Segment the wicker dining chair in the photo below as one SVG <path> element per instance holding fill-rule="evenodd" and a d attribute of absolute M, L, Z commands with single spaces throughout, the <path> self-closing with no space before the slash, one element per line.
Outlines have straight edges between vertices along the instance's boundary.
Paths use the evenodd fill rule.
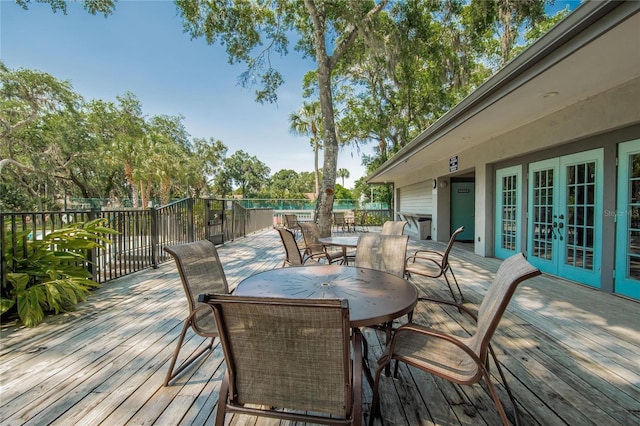
<path fill-rule="evenodd" d="M 284 224 L 285 228 L 291 231 L 294 235 L 295 236 L 298 231 L 300 231 L 299 221 L 298 223 L 297 215 L 293 214 L 286 214 L 283 216 Z"/>
<path fill-rule="evenodd" d="M 366 210 L 362 210 L 361 213 L 359 220 L 358 218 L 359 227 L 360 225 L 360 230 L 358 231 L 355 225 L 354 223 L 354 231 L 359 232 L 369 232 L 367 221 L 368 215 L 368 211 Z"/>
<path fill-rule="evenodd" d="M 405 273 L 409 279 L 413 274 L 433 278 L 444 277 L 445 281 L 448 286 L 454 302 L 462 304 L 464 300 L 461 290 L 449 261 L 450 252 L 458 235 L 464 231 L 464 226 L 462 226 L 453 232 L 445 249 L 442 253 L 437 251 L 429 250 L 418 250 L 412 255 L 406 258 L 406 262 Z M 456 286 L 461 299 L 457 300 L 447 274 L 448 272 L 451 276 Z"/>
<path fill-rule="evenodd" d="M 409 236 L 405 235 L 384 235 L 376 233 L 368 233 L 359 236 L 356 250 L 355 261 L 355 266 L 379 270 L 393 274 L 400 277 L 404 277 L 405 273 L 405 260 Z"/>
<path fill-rule="evenodd" d="M 175 377 L 202 355 L 213 347 L 214 340 L 219 335 L 211 306 L 197 302 L 199 294 L 207 292 L 229 293 L 229 288 L 224 271 L 214 244 L 206 239 L 196 242 L 167 247 L 163 249 L 174 258 L 188 303 L 189 314 L 185 320 L 164 383 L 165 387 Z M 183 361 L 179 367 L 174 370 L 186 333 L 189 328 L 202 337 L 211 338 L 211 342 L 195 354 Z"/>
<path fill-rule="evenodd" d="M 379 270 L 390 273 L 399 277 L 404 277 L 405 259 L 409 236 L 405 235 L 383 235 L 376 233 L 368 233 L 359 236 L 357 245 L 354 265 L 358 267 Z M 386 341 L 389 341 L 392 331 L 392 323 L 381 324 L 373 328 L 384 331 L 386 336 Z M 365 355 L 368 355 L 367 347 L 365 344 Z"/>
<path fill-rule="evenodd" d="M 226 370 L 220 390 L 215 425 L 223 426 L 226 413 L 240 413 L 282 419 L 294 422 L 341 425 L 360 425 L 362 421 L 362 336 L 358 330 L 353 331 L 353 347 L 351 342 L 348 301 L 335 299 L 297 299 L 248 297 L 208 294 L 200 299 L 213 307 L 220 332 L 220 339 L 225 358 Z"/>
<path fill-rule="evenodd" d="M 493 335 L 518 285 L 522 282 L 540 274 L 539 270 L 531 265 L 525 258 L 523 254 L 519 253 L 508 258 L 502 262 L 478 310 L 477 316 L 463 305 L 457 305 L 453 302 L 421 297 L 420 301 L 456 306 L 476 320 L 476 331 L 468 337 L 462 337 L 443 330 L 437 330 L 414 323 L 405 324 L 396 329 L 389 344 L 379 360 L 374 381 L 371 422 L 379 413 L 379 388 L 381 372 L 388 367 L 392 360 L 396 360 L 395 374 L 397 378 L 398 362 L 402 362 L 460 385 L 472 385 L 484 379 L 503 423 L 509 426 L 509 421 L 491 379 L 487 354 L 491 356 L 513 407 L 515 424 L 520 424 L 514 397 L 509 387 L 490 342 Z"/>
<path fill-rule="evenodd" d="M 285 258 L 282 266 L 303 266 L 307 261 L 312 260 L 326 259 L 326 253 L 318 253 L 314 255 L 303 255 L 301 250 L 298 245 L 295 237 L 293 233 L 287 229 L 279 228 L 276 230 L 278 231 L 285 250 Z"/>
<path fill-rule="evenodd" d="M 344 259 L 342 251 L 329 252 L 326 248 L 318 239 L 321 238 L 321 234 L 317 224 L 313 222 L 300 222 L 299 224 L 305 244 L 305 255 L 314 257 L 314 259 L 319 260 L 323 258 L 329 263 L 342 262 Z"/>
<path fill-rule="evenodd" d="M 333 215 L 333 225 L 334 227 L 337 232 L 339 228 L 344 233 L 346 228 L 348 230 L 345 213 L 343 212 L 334 212 Z"/>
<path fill-rule="evenodd" d="M 383 235 L 403 235 L 404 229 L 407 225 L 407 221 L 387 221 L 383 223 L 382 228 L 380 233 Z"/>

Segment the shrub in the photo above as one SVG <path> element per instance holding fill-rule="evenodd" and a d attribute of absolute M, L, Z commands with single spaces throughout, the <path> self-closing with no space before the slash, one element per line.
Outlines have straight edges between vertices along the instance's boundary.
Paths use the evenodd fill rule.
<path fill-rule="evenodd" d="M 99 284 L 91 279 L 91 275 L 87 268 L 89 250 L 101 247 L 112 242 L 104 236 L 117 233 L 115 230 L 102 226 L 106 219 L 98 219 L 93 221 L 72 224 L 44 235 L 41 240 L 29 239 L 30 230 L 19 232 L 14 236 L 8 233 L 5 255 L 8 287 L 7 292 L 0 297 L 0 314 L 15 308 L 22 323 L 28 327 L 34 327 L 41 323 L 47 313 L 71 312 L 79 301 L 85 301 L 91 289 L 99 287 Z"/>

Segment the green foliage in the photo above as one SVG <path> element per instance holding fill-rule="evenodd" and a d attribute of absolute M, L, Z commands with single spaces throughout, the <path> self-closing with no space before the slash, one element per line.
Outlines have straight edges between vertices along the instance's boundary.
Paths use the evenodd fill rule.
<path fill-rule="evenodd" d="M 269 167 L 264 164 L 254 156 L 252 156 L 241 150 L 239 150 L 229 157 L 224 159 L 225 173 L 226 177 L 238 186 L 238 193 L 245 197 L 251 194 L 259 193 L 267 181 L 269 176 L 270 171 Z"/>
<path fill-rule="evenodd" d="M 94 15 L 101 13 L 106 17 L 112 13 L 115 8 L 115 4 L 117 0 L 83 0 L 82 4 L 86 11 Z M 67 1 L 63 0 L 35 0 L 36 3 L 46 3 L 50 5 L 53 12 L 60 11 L 65 14 L 67 13 Z M 26 10 L 31 2 L 31 0 L 16 0 L 16 3 Z"/>
<path fill-rule="evenodd" d="M 340 184 L 336 184 L 335 188 L 334 199 L 337 200 L 349 200 L 354 199 L 353 193 L 352 192 L 341 185 Z"/>
<path fill-rule="evenodd" d="M 277 172 L 271 177 L 267 195 L 270 198 L 297 199 L 303 199 L 307 196 L 305 194 L 313 191 L 312 187 L 305 186 L 298 173 L 293 170 L 288 169 L 284 169 Z"/>
<path fill-rule="evenodd" d="M 0 299 L 0 313 L 4 313 L 15 307 L 22 323 L 28 327 L 34 327 L 42 321 L 47 313 L 58 313 L 73 310 L 77 303 L 85 300 L 92 289 L 100 285 L 91 279 L 91 275 L 86 268 L 88 251 L 111 243 L 104 235 L 117 234 L 116 230 L 102 226 L 106 219 L 98 219 L 93 221 L 72 224 L 44 235 L 41 240 L 29 239 L 29 229 L 15 234 L 7 233 L 5 255 L 7 271 L 7 277 L 10 287 L 7 294 Z"/>
<path fill-rule="evenodd" d="M 71 85 L 42 72 L 23 69 L 11 70 L 0 62 L 0 211 L 42 211 L 58 209 L 57 201 L 66 195 L 73 198 L 98 198 L 120 200 L 131 199 L 135 206 L 146 206 L 149 200 L 160 200 L 164 203 L 173 198 L 209 194 L 209 181 L 215 179 L 227 149 L 223 143 L 212 138 L 191 140 L 183 123 L 185 117 L 162 115 L 147 117 L 143 112 L 141 103 L 132 92 L 117 97 L 117 103 L 98 100 L 86 102 L 72 90 Z"/>
<path fill-rule="evenodd" d="M 37 202 L 31 197 L 7 179 L 5 181 L 0 181 L 0 211 L 8 212 L 15 211 L 37 211 Z"/>

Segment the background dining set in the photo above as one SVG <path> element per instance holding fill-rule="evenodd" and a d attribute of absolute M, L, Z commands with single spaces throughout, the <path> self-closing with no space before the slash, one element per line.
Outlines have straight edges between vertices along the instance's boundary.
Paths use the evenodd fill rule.
<path fill-rule="evenodd" d="M 541 273 L 519 253 L 502 262 L 476 314 L 465 306 L 462 292 L 449 262 L 449 254 L 461 229 L 454 230 L 444 251 L 418 250 L 407 254 L 409 235 L 404 235 L 405 221 L 386 221 L 379 232 L 363 228 L 356 232 L 340 218 L 334 236 L 322 237 L 317 224 L 285 218 L 285 226 L 276 228 L 282 242 L 284 258 L 281 268 L 261 272 L 244 279 L 231 293 L 215 245 L 206 240 L 164 248 L 174 258 L 189 305 L 189 314 L 184 322 L 164 384 L 170 386 L 175 377 L 212 349 L 217 337 L 223 350 L 226 367 L 219 394 L 215 424 L 224 425 L 226 414 L 237 413 L 319 424 L 361 424 L 367 417 L 363 408 L 363 376 L 373 391 L 367 423 L 380 421 L 380 382 L 397 375 L 398 361 L 459 385 L 472 385 L 484 380 L 503 424 L 519 424 L 517 405 L 491 345 L 491 338 L 518 284 Z M 412 316 L 418 302 L 456 306 L 460 315 L 467 315 L 477 322 L 475 330 L 464 336 L 432 328 Z M 417 275 L 442 281 L 448 288 L 451 300 L 438 300 L 421 294 L 411 279 Z M 385 348 L 375 365 L 369 365 L 369 344 L 362 331 L 365 327 L 384 333 Z M 202 350 L 179 362 L 181 346 L 189 329 L 210 341 Z M 490 368 L 496 369 L 511 404 L 504 406 L 490 375 Z"/>

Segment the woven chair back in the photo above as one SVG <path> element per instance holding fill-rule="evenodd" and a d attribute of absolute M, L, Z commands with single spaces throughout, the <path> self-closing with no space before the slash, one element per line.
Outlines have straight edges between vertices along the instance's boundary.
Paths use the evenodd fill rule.
<path fill-rule="evenodd" d="M 518 253 L 504 260 L 501 264 L 478 310 L 478 319 L 476 332 L 471 339 L 470 346 L 482 361 L 485 359 L 489 343 L 518 285 L 522 282 L 535 276 L 540 275 L 540 271 L 527 261 L 522 253 Z"/>
<path fill-rule="evenodd" d="M 292 266 L 299 266 L 303 265 L 303 259 L 296 241 L 295 237 L 291 231 L 281 228 L 277 228 L 278 231 L 285 250 L 285 264 Z"/>
<path fill-rule="evenodd" d="M 409 238 L 407 235 L 383 235 L 375 233 L 362 234 L 358 239 L 355 261 L 355 266 L 360 267 L 384 271 L 400 277 L 404 277 L 406 252 Z"/>
<path fill-rule="evenodd" d="M 285 227 L 291 229 L 291 228 L 295 228 L 298 226 L 297 215 L 293 214 L 285 214 L 284 217 Z"/>
<path fill-rule="evenodd" d="M 317 224 L 313 222 L 300 222 L 299 224 L 303 237 L 308 254 L 316 254 L 325 252 L 323 244 L 319 240 L 321 236 L 320 230 Z"/>
<path fill-rule="evenodd" d="M 363 210 L 361 215 L 360 218 L 359 224 L 360 224 L 361 231 L 364 232 L 368 231 L 365 227 L 367 226 L 367 222 L 368 212 L 369 211 Z"/>
<path fill-rule="evenodd" d="M 380 233 L 383 235 L 403 235 L 404 229 L 407 224 L 407 221 L 387 221 L 383 223 L 382 228 Z"/>
<path fill-rule="evenodd" d="M 163 248 L 174 258 L 188 302 L 190 312 L 194 311 L 199 304 L 198 296 L 203 293 L 229 293 L 228 285 L 224 271 L 214 244 L 206 239 L 195 242 L 167 247 Z M 216 331 L 215 320 L 210 310 L 203 310 L 196 315 L 193 325 L 196 331 L 202 334 L 209 334 Z"/>
<path fill-rule="evenodd" d="M 464 232 L 465 228 L 466 227 L 462 226 L 457 229 L 454 232 L 451 236 L 449 241 L 445 249 L 442 254 L 442 259 L 440 267 L 443 272 L 448 268 L 448 258 L 457 237 L 460 233 Z"/>
<path fill-rule="evenodd" d="M 229 380 L 229 393 L 232 397 L 232 403 L 243 404 L 253 404 L 290 409 L 317 412 L 348 418 L 352 405 L 349 314 L 348 300 L 326 299 L 291 299 L 209 295 L 207 302 L 213 306 L 220 326 L 220 337 L 224 352 Z"/>

